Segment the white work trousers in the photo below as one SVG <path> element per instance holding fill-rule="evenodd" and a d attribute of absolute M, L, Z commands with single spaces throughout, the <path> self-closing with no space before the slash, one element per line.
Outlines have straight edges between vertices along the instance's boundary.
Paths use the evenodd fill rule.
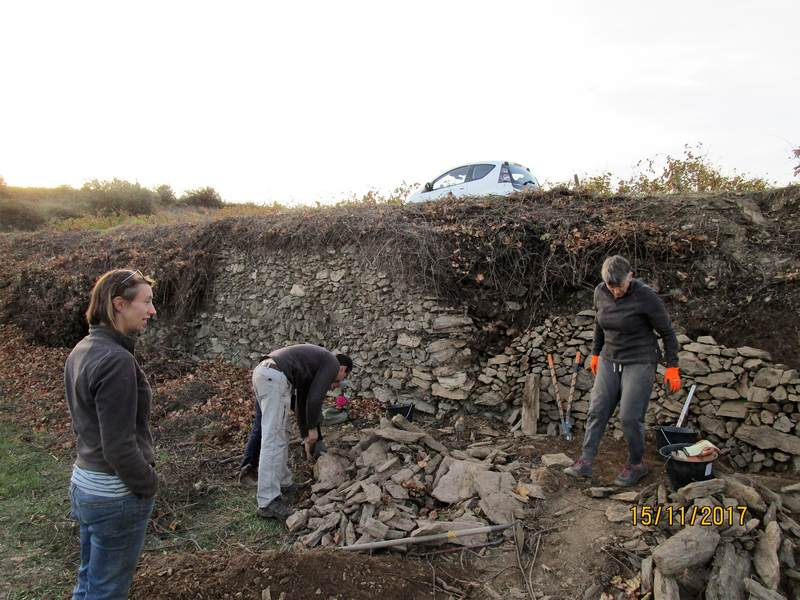
<path fill-rule="evenodd" d="M 281 495 L 281 486 L 285 487 L 292 484 L 292 475 L 288 465 L 288 447 L 292 429 L 291 421 L 289 417 L 291 402 L 291 385 L 284 374 L 277 370 L 268 367 L 262 362 L 253 371 L 253 388 L 262 413 L 261 426 L 261 443 L 258 473 L 257 500 L 259 507 L 264 508 Z"/>

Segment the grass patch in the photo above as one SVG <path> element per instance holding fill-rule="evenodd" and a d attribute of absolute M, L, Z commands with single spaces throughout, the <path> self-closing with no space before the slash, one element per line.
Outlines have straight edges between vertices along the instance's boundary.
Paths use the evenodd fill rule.
<path fill-rule="evenodd" d="M 263 519 L 256 516 L 255 490 L 242 488 L 235 484 L 222 484 L 200 480 L 201 496 L 187 496 L 185 502 L 179 503 L 167 500 L 173 494 L 167 485 L 163 497 L 158 503 L 154 515 L 159 533 L 149 537 L 144 552 L 164 550 L 217 550 L 234 547 L 243 547 L 256 551 L 276 549 L 286 542 L 286 531 L 283 525 L 272 519 Z"/>
<path fill-rule="evenodd" d="M 173 210 L 164 210 L 156 213 L 144 215 L 132 215 L 125 213 L 115 213 L 107 215 L 87 215 L 55 221 L 49 226 L 49 230 L 62 232 L 71 231 L 98 230 L 106 230 L 123 225 L 128 226 L 145 226 L 164 225 L 184 223 L 195 223 L 208 220 L 208 216 L 194 209 L 175 209 Z"/>
<path fill-rule="evenodd" d="M 4 600 L 27 600 L 65 597 L 72 588 L 78 563 L 78 529 L 69 517 L 70 505 L 68 490 L 73 456 L 58 457 L 43 448 L 47 441 L 33 436 L 29 431 L 7 421 L 0 420 L 0 597 Z M 221 472 L 219 467 L 183 464 L 175 453 L 159 450 L 160 472 L 165 475 L 145 542 L 144 553 L 174 553 L 201 550 L 220 550 L 259 551 L 278 548 L 287 541 L 285 528 L 273 520 L 256 517 L 255 489 L 239 487 L 234 478 Z M 185 468 L 191 469 L 182 476 L 174 476 Z"/>
<path fill-rule="evenodd" d="M 78 559 L 77 531 L 69 518 L 70 503 L 68 493 L 68 486 L 71 470 L 71 460 L 56 457 L 40 447 L 28 432 L 4 421 L 0 421 L 0 593 L 4 598 L 20 600 L 63 597 L 70 587 Z"/>
<path fill-rule="evenodd" d="M 179 449 L 171 445 L 157 448 L 157 467 L 161 481 L 152 520 L 151 535 L 146 543 L 145 552 L 173 548 L 188 550 L 217 550 L 234 546 L 262 550 L 277 548 L 287 540 L 285 526 L 271 519 L 263 519 L 256 516 L 255 488 L 242 487 L 237 483 L 238 462 L 223 464 L 220 459 L 208 455 L 204 456 L 201 447 Z"/>

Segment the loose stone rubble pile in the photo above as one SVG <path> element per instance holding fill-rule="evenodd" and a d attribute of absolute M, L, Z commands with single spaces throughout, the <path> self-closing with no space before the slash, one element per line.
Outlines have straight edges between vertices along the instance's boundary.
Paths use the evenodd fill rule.
<path fill-rule="evenodd" d="M 635 504 L 623 505 L 619 510 L 609 509 L 606 516 L 610 520 L 632 520 L 635 506 L 637 525 L 633 538 L 621 545 L 627 556 L 645 556 L 641 562 L 641 592 L 653 591 L 655 600 L 679 600 L 681 588 L 694 595 L 704 593 L 707 600 L 781 599 L 794 598 L 800 590 L 800 571 L 795 558 L 800 532 L 800 526 L 789 514 L 800 509 L 800 484 L 785 486 L 777 492 L 756 483 L 740 474 L 690 484 L 670 494 L 663 484 L 652 484 L 633 496 Z M 609 488 L 589 488 L 589 494 L 596 497 L 608 496 L 616 490 Z M 632 500 L 625 494 L 617 494 L 614 499 Z"/>
<path fill-rule="evenodd" d="M 771 467 L 777 471 L 800 470 L 800 373 L 784 365 L 771 363 L 770 353 L 749 347 L 729 348 L 717 344 L 713 338 L 704 335 L 696 341 L 679 334 L 681 349 L 679 355 L 683 386 L 682 393 L 667 395 L 660 386 L 655 386 L 648 415 L 648 425 L 675 424 L 690 385 L 698 385 L 686 425 L 695 429 L 721 448 L 729 448 L 732 459 L 738 468 L 752 472 Z M 512 423 L 517 419 L 525 382 L 529 374 L 540 375 L 540 399 L 539 432 L 558 433 L 559 414 L 545 355 L 554 354 L 561 398 L 567 399 L 575 353 L 579 350 L 584 357 L 590 354 L 595 312 L 588 310 L 571 317 L 553 318 L 515 338 L 504 352 L 488 359 L 472 392 L 475 404 L 503 413 Z M 572 412 L 578 430 L 582 430 L 588 414 L 592 375 L 585 369 L 578 374 Z M 623 436 L 620 424 L 613 419 L 609 424 L 610 431 L 618 440 Z"/>
<path fill-rule="evenodd" d="M 491 524 L 507 524 L 524 517 L 524 510 L 532 498 L 545 500 L 545 492 L 538 482 L 554 481 L 554 471 L 572 462 L 567 456 L 556 454 L 539 456 L 541 467 L 515 460 L 515 439 L 485 426 L 478 431 L 485 437 L 461 450 L 449 449 L 427 431 L 397 415 L 391 421 L 383 418 L 378 426 L 339 438 L 348 448 L 333 448 L 316 462 L 311 496 L 286 522 L 301 547 L 340 547 L 464 530 Z M 614 487 L 591 487 L 584 490 L 589 496 L 619 501 L 606 509 L 605 518 L 612 522 L 634 524 L 633 531 L 617 548 L 640 572 L 641 593 L 652 592 L 654 600 L 680 600 L 681 593 L 713 600 L 731 599 L 784 600 L 800 594 L 800 568 L 795 559 L 800 538 L 800 525 L 791 514 L 800 512 L 800 484 L 786 485 L 775 491 L 741 473 L 690 484 L 670 493 L 665 483 L 654 483 L 636 491 L 624 491 Z M 487 532 L 441 541 L 466 546 L 486 544 Z M 395 548 L 411 550 L 411 542 Z"/>
<path fill-rule="evenodd" d="M 350 449 L 332 449 L 315 462 L 315 479 L 310 500 L 287 520 L 288 531 L 300 534 L 299 543 L 306 547 L 323 546 L 343 546 L 475 528 L 492 523 L 499 525 L 510 523 L 519 516 L 524 505 L 531 497 L 544 497 L 541 488 L 534 484 L 518 485 L 514 474 L 524 468 L 513 460 L 509 449 L 514 442 L 496 443 L 497 432 L 487 430 L 487 439 L 473 443 L 464 451 L 448 449 L 427 432 L 399 415 L 390 420 L 383 418 L 377 428 L 362 430 L 339 441 L 353 443 Z M 484 543 L 487 538 L 485 533 L 452 539 L 455 544 L 469 545 Z"/>

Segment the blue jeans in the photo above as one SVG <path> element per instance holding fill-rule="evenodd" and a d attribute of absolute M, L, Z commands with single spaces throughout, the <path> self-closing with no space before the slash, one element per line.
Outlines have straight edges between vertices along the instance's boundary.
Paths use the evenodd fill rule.
<path fill-rule="evenodd" d="M 242 461 L 240 467 L 249 465 L 257 469 L 259 462 L 259 458 L 261 443 L 261 423 L 262 417 L 260 405 L 256 399 L 255 404 L 255 416 L 250 434 L 245 447 Z"/>
<path fill-rule="evenodd" d="M 73 591 L 73 600 L 125 600 L 143 547 L 146 528 L 154 505 L 154 498 L 146 499 L 134 495 L 112 498 L 90 494 L 71 484 L 72 517 L 80 524 L 80 562 L 77 583 Z"/>

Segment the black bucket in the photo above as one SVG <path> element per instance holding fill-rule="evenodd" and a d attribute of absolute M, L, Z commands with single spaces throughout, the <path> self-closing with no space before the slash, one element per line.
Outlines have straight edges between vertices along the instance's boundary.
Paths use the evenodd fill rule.
<path fill-rule="evenodd" d="M 692 429 L 672 426 L 658 426 L 653 428 L 656 433 L 658 447 L 674 444 L 685 444 L 690 445 L 696 442 L 698 438 L 698 433 Z"/>
<path fill-rule="evenodd" d="M 690 446 L 692 443 L 675 443 L 660 448 L 659 452 L 666 462 L 666 470 L 671 486 L 676 490 L 690 483 L 700 481 L 705 481 L 714 478 L 713 471 L 713 460 L 705 462 L 690 462 L 673 459 L 671 453 L 676 450 Z"/>
<path fill-rule="evenodd" d="M 413 420 L 414 408 L 413 404 L 407 405 L 391 405 L 387 407 L 386 415 L 389 420 L 395 415 L 401 415 L 409 422 Z"/>

